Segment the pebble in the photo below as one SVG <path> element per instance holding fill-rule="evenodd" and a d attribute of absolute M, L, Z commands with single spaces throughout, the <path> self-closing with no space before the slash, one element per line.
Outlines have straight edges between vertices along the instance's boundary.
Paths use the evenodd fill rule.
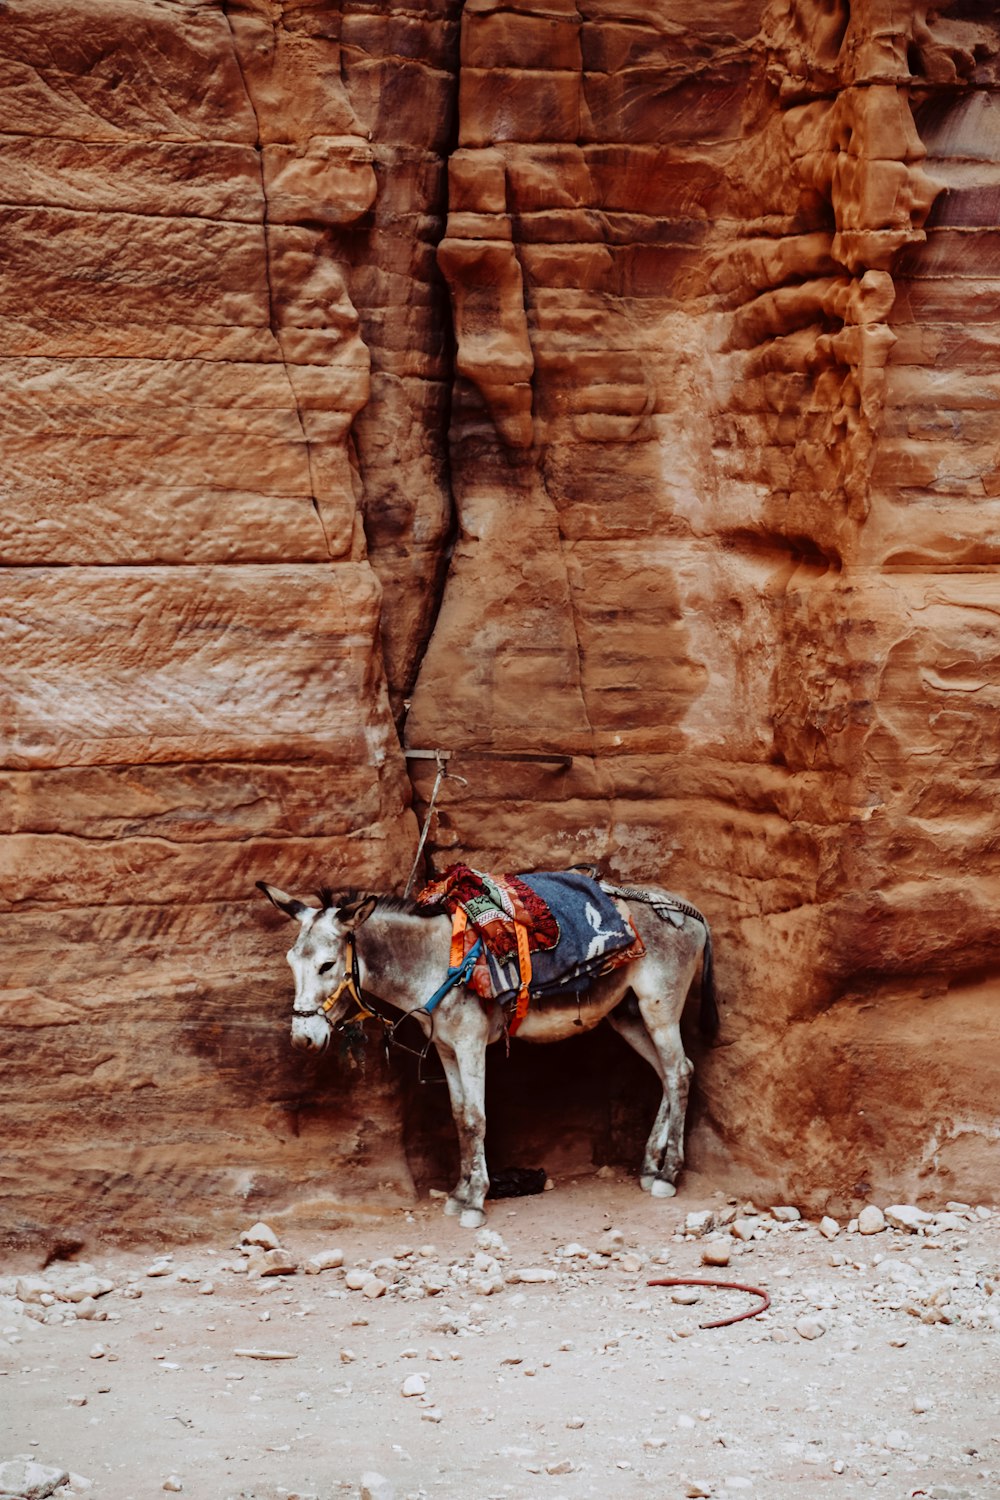
<path fill-rule="evenodd" d="M 339 1248 L 333 1248 L 316 1254 L 308 1259 L 304 1267 L 305 1274 L 319 1274 L 324 1271 L 342 1267 L 344 1260 L 344 1251 Z"/>
<path fill-rule="evenodd" d="M 830 1216 L 824 1216 L 820 1221 L 818 1226 L 819 1232 L 824 1238 L 830 1240 L 836 1237 L 840 1232 L 840 1226 L 837 1220 Z"/>
<path fill-rule="evenodd" d="M 385 1295 L 388 1289 L 386 1282 L 377 1277 L 372 1276 L 361 1289 L 363 1295 L 371 1299 L 377 1299 Z"/>
<path fill-rule="evenodd" d="M 437 1424 L 443 1420 L 443 1413 L 439 1407 L 429 1407 L 421 1412 L 421 1420 L 424 1421 Z"/>
<path fill-rule="evenodd" d="M 563 1475 L 572 1473 L 574 1467 L 572 1463 L 569 1459 L 556 1460 L 545 1465 L 545 1472 L 550 1475 Z"/>
<path fill-rule="evenodd" d="M 894 1429 L 887 1433 L 885 1440 L 885 1446 L 888 1450 L 896 1452 L 905 1452 L 912 1448 L 912 1439 L 903 1429 Z"/>
<path fill-rule="evenodd" d="M 106 1347 L 101 1343 L 96 1343 L 89 1349 L 89 1358 L 96 1359 L 104 1358 L 107 1353 Z"/>
<path fill-rule="evenodd" d="M 863 1235 L 872 1235 L 882 1232 L 886 1227 L 885 1217 L 881 1209 L 876 1205 L 868 1204 L 860 1212 L 857 1219 L 857 1230 Z"/>
<path fill-rule="evenodd" d="M 693 1288 L 678 1287 L 673 1290 L 671 1294 L 671 1299 L 674 1303 L 685 1306 L 693 1305 L 699 1302 L 700 1298 L 700 1293 Z"/>
<path fill-rule="evenodd" d="M 799 1221 L 801 1218 L 800 1210 L 796 1207 L 788 1205 L 782 1206 L 773 1206 L 770 1210 L 772 1216 L 776 1221 L 789 1223 Z"/>
<path fill-rule="evenodd" d="M 370 1270 L 358 1268 L 354 1268 L 345 1273 L 344 1284 L 347 1289 L 355 1291 L 362 1290 L 369 1280 L 376 1279 Z"/>
<path fill-rule="evenodd" d="M 752 1239 L 755 1232 L 758 1227 L 758 1220 L 742 1217 L 734 1220 L 730 1227 L 731 1234 L 741 1242 L 746 1242 Z"/>
<path fill-rule="evenodd" d="M 387 1477 L 376 1471 L 367 1471 L 361 1476 L 360 1487 L 360 1500 L 395 1500 L 395 1489 L 392 1483 Z"/>
<path fill-rule="evenodd" d="M 731 1255 L 729 1247 L 723 1242 L 711 1242 L 704 1246 L 701 1252 L 701 1263 L 707 1266 L 724 1267 L 730 1264 Z"/>
<path fill-rule="evenodd" d="M 811 1341 L 822 1337 L 826 1331 L 826 1326 L 821 1319 L 807 1315 L 798 1319 L 794 1325 L 795 1332 L 803 1339 Z"/>
<path fill-rule="evenodd" d="M 714 1226 L 714 1216 L 711 1210 L 689 1213 L 685 1219 L 685 1232 L 696 1237 L 707 1234 Z"/>
<path fill-rule="evenodd" d="M 526 1267 L 512 1271 L 509 1276 L 509 1281 L 526 1284 L 542 1284 L 554 1282 L 557 1278 L 557 1273 L 552 1269 L 536 1267 Z"/>
<path fill-rule="evenodd" d="M 181 1492 L 184 1486 L 182 1481 L 176 1474 L 172 1474 L 163 1481 L 162 1490 L 170 1492 Z"/>
<path fill-rule="evenodd" d="M 578 1416 L 568 1418 L 565 1424 L 566 1428 L 570 1430 L 577 1430 L 582 1429 L 585 1425 L 585 1419 Z"/>
<path fill-rule="evenodd" d="M 413 1397 L 425 1395 L 427 1389 L 424 1377 L 418 1374 L 406 1376 L 401 1385 L 400 1392 L 404 1397 Z"/>
<path fill-rule="evenodd" d="M 696 1481 L 688 1481 L 685 1484 L 684 1493 L 688 1500 L 710 1500 L 711 1494 L 711 1489 L 705 1485 Z"/>

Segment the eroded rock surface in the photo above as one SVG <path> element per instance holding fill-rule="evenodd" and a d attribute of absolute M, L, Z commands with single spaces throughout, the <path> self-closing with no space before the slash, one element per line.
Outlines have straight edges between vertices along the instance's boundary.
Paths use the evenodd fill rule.
<path fill-rule="evenodd" d="M 2 27 L 2 296 L 4 653 L 0 804 L 8 1143 L 3 1234 L 34 1241 L 52 1225 L 146 1231 L 169 1204 L 176 1234 L 208 1217 L 412 1190 L 395 1093 L 373 1051 L 363 1078 L 341 1056 L 307 1063 L 287 1047 L 288 976 L 280 921 L 252 892 L 261 876 L 289 889 L 402 886 L 417 843 L 402 745 L 452 753 L 430 836 L 434 857 L 523 869 L 595 859 L 622 879 L 658 879 L 702 904 L 714 925 L 727 1047 L 699 1060 L 701 1115 L 690 1148 L 701 1165 L 743 1161 L 804 1199 L 819 1181 L 832 1201 L 974 1195 L 991 1181 L 994 1034 L 997 381 L 1000 24 L 980 7 L 778 0 L 710 6 L 593 0 L 440 0 L 419 10 L 352 2 L 294 9 L 257 0 L 169 8 L 144 0 L 54 8 L 51 0 L 16 0 Z M 436 767 L 411 762 L 422 814 Z"/>

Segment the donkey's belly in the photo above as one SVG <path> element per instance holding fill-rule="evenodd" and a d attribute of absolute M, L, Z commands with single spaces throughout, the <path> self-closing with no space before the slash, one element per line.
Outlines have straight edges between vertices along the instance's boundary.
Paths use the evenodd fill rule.
<path fill-rule="evenodd" d="M 580 997 L 579 1006 L 575 996 L 559 1001 L 533 1001 L 516 1035 L 519 1040 L 542 1043 L 558 1041 L 594 1028 L 617 1003 L 618 996 L 597 999 L 589 995 Z"/>

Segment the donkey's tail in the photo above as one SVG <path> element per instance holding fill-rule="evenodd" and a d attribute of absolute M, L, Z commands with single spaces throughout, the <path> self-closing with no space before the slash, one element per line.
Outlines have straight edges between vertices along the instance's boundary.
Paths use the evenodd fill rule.
<path fill-rule="evenodd" d="M 701 1032 L 707 1037 L 713 1037 L 719 1032 L 720 1018 L 714 974 L 713 946 L 711 931 L 707 921 L 703 918 L 705 930 L 705 945 L 703 950 L 699 1024 Z"/>

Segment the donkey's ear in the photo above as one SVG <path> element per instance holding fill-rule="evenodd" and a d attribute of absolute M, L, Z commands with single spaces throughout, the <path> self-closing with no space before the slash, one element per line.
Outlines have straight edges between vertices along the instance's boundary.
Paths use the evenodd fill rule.
<path fill-rule="evenodd" d="M 302 921 L 304 915 L 314 909 L 306 904 L 287 894 L 278 888 L 269 885 L 262 881 L 256 881 L 256 886 L 270 900 L 273 905 L 292 919 Z"/>
<path fill-rule="evenodd" d="M 337 913 L 337 920 L 342 927 L 349 930 L 353 930 L 359 927 L 370 917 L 377 903 L 377 896 L 372 895 L 351 901 L 340 908 Z"/>

